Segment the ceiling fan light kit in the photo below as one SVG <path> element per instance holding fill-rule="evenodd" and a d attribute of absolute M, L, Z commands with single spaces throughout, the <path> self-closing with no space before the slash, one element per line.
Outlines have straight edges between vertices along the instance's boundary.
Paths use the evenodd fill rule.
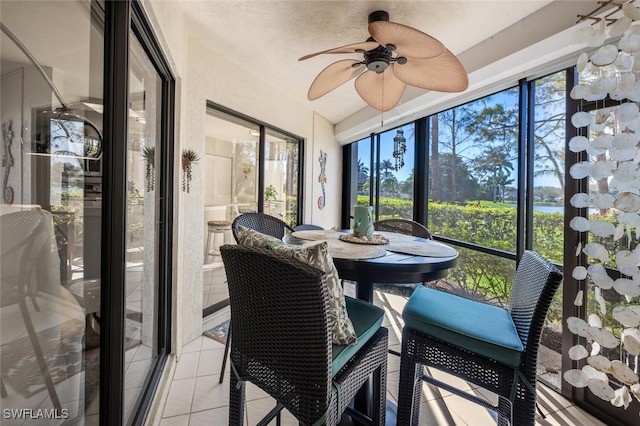
<path fill-rule="evenodd" d="M 363 54 L 363 60 L 346 59 L 332 63 L 319 73 L 309 88 L 308 99 L 315 100 L 354 78 L 356 91 L 367 104 L 380 111 L 389 111 L 397 105 L 405 91 L 407 84 L 427 90 L 446 92 L 463 92 L 468 86 L 468 78 L 465 69 L 456 57 L 438 40 L 414 28 L 389 21 L 389 14 L 385 11 L 376 11 L 369 14 L 369 32 L 371 36 L 364 42 L 347 45 L 314 53 L 301 57 L 300 61 L 322 54 Z"/>

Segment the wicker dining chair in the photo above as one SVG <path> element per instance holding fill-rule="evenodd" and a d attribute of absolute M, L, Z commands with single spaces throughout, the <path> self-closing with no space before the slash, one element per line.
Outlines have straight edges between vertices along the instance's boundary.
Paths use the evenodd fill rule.
<path fill-rule="evenodd" d="M 536 365 L 541 333 L 550 304 L 563 277 L 558 269 L 535 252 L 525 251 L 517 268 L 510 298 L 509 309 L 486 304 L 422 286 L 416 289 L 405 306 L 403 313 L 405 324 L 403 331 L 398 404 L 398 425 L 418 425 L 421 387 L 423 380 L 498 412 L 498 425 L 533 426 L 535 419 L 536 389 Z M 498 394 L 498 405 L 494 406 L 489 402 L 442 382 L 423 372 L 425 366 L 446 372 Z"/>
<path fill-rule="evenodd" d="M 373 375 L 373 394 L 371 424 L 385 425 L 386 382 L 388 330 L 380 325 L 384 312 L 366 301 L 347 298 L 347 309 L 358 313 L 354 326 L 358 335 L 358 343 L 354 345 L 334 346 L 331 340 L 328 297 L 324 272 L 307 264 L 271 250 L 237 245 L 225 245 L 221 249 L 229 290 L 234 336 L 231 346 L 231 365 L 229 425 L 244 425 L 245 382 L 252 382 L 276 400 L 276 407 L 258 424 L 265 424 L 278 416 L 284 407 L 302 424 L 337 424 L 345 410 L 355 416 L 348 404 L 369 377 Z"/>
<path fill-rule="evenodd" d="M 294 231 L 316 230 L 324 230 L 324 228 L 320 226 L 312 224 L 301 224 L 294 227 Z"/>
<path fill-rule="evenodd" d="M 424 225 L 414 221 L 406 219 L 385 219 L 374 222 L 374 230 L 379 231 L 395 232 L 401 234 L 410 235 L 427 239 L 432 239 L 432 235 Z"/>
<path fill-rule="evenodd" d="M 274 237 L 281 239 L 288 233 L 293 232 L 293 228 L 283 221 L 273 216 L 257 212 L 250 213 L 244 213 L 234 219 L 232 226 L 232 232 L 236 242 L 238 239 L 238 229 L 240 225 Z"/>
<path fill-rule="evenodd" d="M 41 255 L 46 248 L 47 237 L 46 220 L 52 221 L 50 213 L 38 209 L 19 211 L 0 216 L 0 262 L 7 271 L 12 268 L 8 265 L 15 265 L 13 273 L 3 271 L 2 282 L 3 303 L 7 304 L 14 299 L 19 308 L 36 361 L 53 406 L 56 410 L 60 410 L 62 406 L 38 336 L 34 322 L 27 305 L 27 298 L 29 298 L 36 312 L 40 310 L 35 297 L 35 291 L 32 285 L 40 259 L 35 255 Z M 2 397 L 6 397 L 6 389 L 0 377 L 0 391 Z"/>
<path fill-rule="evenodd" d="M 263 213 L 253 212 L 248 212 L 240 215 L 235 218 L 231 227 L 235 241 L 238 242 L 238 230 L 240 226 L 250 228 L 261 233 L 282 239 L 286 234 L 295 231 L 290 226 L 283 221 L 275 217 Z M 228 326 L 225 345 L 224 355 L 219 379 L 219 383 L 223 382 L 230 345 L 232 328 L 230 321 Z"/>

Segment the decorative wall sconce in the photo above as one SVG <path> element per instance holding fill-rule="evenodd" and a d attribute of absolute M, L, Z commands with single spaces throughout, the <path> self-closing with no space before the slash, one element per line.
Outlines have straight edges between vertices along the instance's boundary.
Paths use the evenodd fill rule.
<path fill-rule="evenodd" d="M 395 167 L 394 167 L 396 171 L 400 170 L 404 165 L 404 155 L 406 152 L 406 140 L 403 134 L 403 129 L 397 129 L 397 133 L 393 140 L 394 140 L 394 147 L 393 156 L 395 160 Z"/>

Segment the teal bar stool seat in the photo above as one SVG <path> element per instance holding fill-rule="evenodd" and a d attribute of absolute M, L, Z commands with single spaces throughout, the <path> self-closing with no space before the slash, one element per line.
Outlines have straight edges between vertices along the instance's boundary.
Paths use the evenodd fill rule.
<path fill-rule="evenodd" d="M 398 425 L 418 425 L 420 400 L 422 382 L 426 381 L 497 412 L 499 425 L 533 425 L 535 421 L 536 387 L 536 366 L 540 337 L 549 306 L 562 279 L 562 275 L 556 267 L 532 251 L 525 251 L 518 265 L 510 299 L 509 309 L 491 305 L 425 287 L 418 287 L 411 296 L 402 313 L 405 325 L 403 330 L 398 405 Z M 481 398 L 463 391 L 423 373 L 424 367 L 436 369 L 454 375 L 499 395 L 497 407 Z"/>

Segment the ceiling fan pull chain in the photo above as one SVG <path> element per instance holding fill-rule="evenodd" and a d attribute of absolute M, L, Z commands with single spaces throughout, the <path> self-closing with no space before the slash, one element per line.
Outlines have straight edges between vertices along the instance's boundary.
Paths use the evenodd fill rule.
<path fill-rule="evenodd" d="M 381 99 L 382 103 L 380 103 L 384 106 L 384 79 L 385 75 L 386 74 L 382 73 L 382 82 Z M 381 128 L 383 128 L 384 124 L 384 107 L 383 107 L 381 111 Z"/>

